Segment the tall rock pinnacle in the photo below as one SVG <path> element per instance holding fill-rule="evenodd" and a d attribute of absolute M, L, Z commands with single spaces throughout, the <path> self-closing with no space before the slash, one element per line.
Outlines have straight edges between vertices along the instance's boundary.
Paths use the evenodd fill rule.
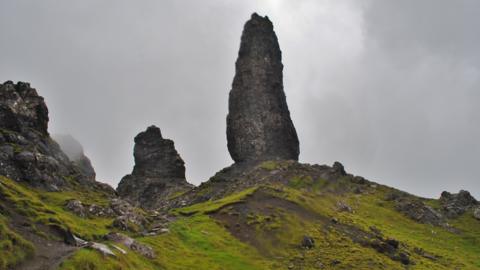
<path fill-rule="evenodd" d="M 271 22 L 267 17 L 262 17 L 254 13 L 249 21 L 245 24 L 241 39 L 241 43 L 236 66 L 236 71 L 229 97 L 229 113 L 227 117 L 227 134 L 228 148 L 231 156 L 235 162 L 254 161 L 274 159 L 285 159 L 298 160 L 299 150 L 299 143 L 296 131 L 291 120 L 283 88 L 283 65 L 281 61 L 281 53 L 276 35 Z"/>
<path fill-rule="evenodd" d="M 117 191 L 120 196 L 128 200 L 132 203 L 145 208 L 153 208 L 163 201 L 169 196 L 175 193 L 189 189 L 192 187 L 185 179 L 185 169 L 184 162 L 179 155 L 175 148 L 172 140 L 162 138 L 161 132 L 159 128 L 155 126 L 149 126 L 147 130 L 138 134 L 135 138 L 134 154 L 135 164 L 132 173 L 123 177 L 118 186 Z"/>

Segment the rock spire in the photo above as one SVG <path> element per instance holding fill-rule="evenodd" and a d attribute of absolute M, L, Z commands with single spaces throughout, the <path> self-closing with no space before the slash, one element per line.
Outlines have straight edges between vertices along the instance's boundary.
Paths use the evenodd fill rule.
<path fill-rule="evenodd" d="M 134 154 L 135 164 L 132 173 L 123 177 L 118 186 L 117 191 L 120 196 L 135 204 L 145 208 L 150 208 L 157 206 L 169 196 L 175 193 L 189 189 L 192 187 L 185 179 L 185 168 L 184 163 L 174 146 L 174 142 L 168 139 L 164 139 L 159 128 L 155 126 L 149 126 L 147 130 L 138 134 L 135 138 Z"/>
<path fill-rule="evenodd" d="M 229 113 L 227 117 L 227 138 L 230 155 L 235 162 L 243 162 L 275 159 L 298 160 L 299 150 L 299 143 L 296 131 L 291 119 L 283 89 L 283 65 L 281 61 L 281 51 L 271 21 L 266 17 L 262 17 L 254 13 L 249 21 L 245 24 L 241 39 L 240 49 L 236 63 L 236 71 L 229 97 Z"/>

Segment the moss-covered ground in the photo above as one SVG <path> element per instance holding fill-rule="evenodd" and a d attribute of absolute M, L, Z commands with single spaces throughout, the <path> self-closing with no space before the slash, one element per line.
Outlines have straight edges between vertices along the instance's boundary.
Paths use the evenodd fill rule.
<path fill-rule="evenodd" d="M 169 232 L 155 236 L 136 237 L 136 240 L 153 248 L 157 256 L 152 260 L 124 247 L 128 252 L 124 255 L 115 249 L 116 257 L 104 256 L 94 250 L 80 249 L 60 266 L 61 269 L 82 270 L 105 269 L 293 269 L 450 269 L 480 269 L 480 221 L 474 219 L 470 211 L 457 218 L 448 221 L 455 230 L 416 222 L 396 211 L 393 202 L 384 199 L 392 189 L 381 185 L 369 185 L 361 192 L 339 192 L 340 187 L 354 184 L 342 179 L 332 182 L 305 175 L 298 175 L 290 179 L 287 185 L 264 184 L 237 192 L 219 200 L 209 201 L 170 211 L 177 219 L 169 224 Z M 83 238 L 101 240 L 101 236 L 109 232 L 112 220 L 99 218 L 80 218 L 64 209 L 65 201 L 72 198 L 101 205 L 109 202 L 103 195 L 80 190 L 60 192 L 42 192 L 26 187 L 6 178 L 0 178 L 0 196 L 21 214 L 30 218 L 32 222 L 42 224 L 55 223 L 67 227 Z M 8 227 L 8 216 L 0 216 L 0 269 L 5 269 L 32 254 L 34 247 Z M 369 246 L 369 241 L 374 241 L 372 230 L 386 239 L 394 239 L 399 241 L 398 253 L 405 253 L 409 258 L 411 263 L 405 264 Z M 315 240 L 315 246 L 310 249 L 303 248 L 300 243 L 306 234 Z M 340 201 L 350 206 L 351 211 L 343 211 L 337 207 Z M 439 207 L 436 200 L 424 200 L 430 206 Z M 274 162 L 263 165 L 269 170 L 276 169 Z"/>

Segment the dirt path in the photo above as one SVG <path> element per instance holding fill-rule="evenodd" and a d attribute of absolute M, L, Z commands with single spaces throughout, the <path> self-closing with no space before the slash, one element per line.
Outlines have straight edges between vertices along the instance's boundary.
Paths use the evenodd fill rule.
<path fill-rule="evenodd" d="M 35 230 L 33 224 L 28 219 L 23 216 L 19 215 L 13 211 L 9 211 L 10 215 L 10 227 L 17 233 L 32 243 L 35 247 L 35 252 L 34 257 L 16 266 L 13 270 L 50 270 L 57 269 L 60 264 L 74 253 L 78 249 L 77 247 L 68 245 L 64 243 L 62 238 L 57 235 L 46 226 L 36 224 Z M 38 235 L 38 230 L 44 232 L 51 239 L 47 239 Z M 53 240 L 57 238 L 59 240 Z"/>
<path fill-rule="evenodd" d="M 60 264 L 74 253 L 78 249 L 75 247 L 67 245 L 62 242 L 58 241 L 47 240 L 43 238 L 36 236 L 32 236 L 30 237 L 26 236 L 25 238 L 29 240 L 34 244 L 36 249 L 35 256 L 27 261 L 17 266 L 14 270 L 50 270 L 57 269 Z"/>

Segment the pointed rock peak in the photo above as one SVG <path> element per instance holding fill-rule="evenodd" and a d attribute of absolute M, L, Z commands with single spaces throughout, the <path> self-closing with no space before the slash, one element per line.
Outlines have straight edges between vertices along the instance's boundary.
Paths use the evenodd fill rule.
<path fill-rule="evenodd" d="M 253 12 L 249 21 L 247 21 L 247 24 L 252 23 L 256 24 L 257 23 L 265 23 L 265 25 L 269 25 L 273 30 L 273 25 L 269 19 L 268 16 L 265 16 L 263 17 L 259 15 L 255 12 L 254 13 Z"/>
<path fill-rule="evenodd" d="M 274 159 L 285 159 L 298 160 L 299 150 L 298 137 L 290 116 L 283 87 L 283 65 L 281 61 L 281 52 L 273 26 L 268 17 L 262 17 L 254 13 L 249 21 L 245 24 L 241 39 L 240 49 L 236 63 L 236 71 L 229 97 L 229 113 L 227 117 L 227 134 L 228 148 L 234 162 L 256 161 Z"/>
<path fill-rule="evenodd" d="M 159 128 L 154 125 L 150 125 L 145 131 L 138 134 L 135 138 L 135 143 L 137 143 L 143 141 L 148 141 L 158 139 L 163 139 L 162 136 L 160 128 Z"/>
<path fill-rule="evenodd" d="M 191 188 L 185 178 L 185 167 L 184 162 L 176 150 L 172 140 L 162 138 L 159 127 L 151 126 L 144 131 L 139 133 L 135 138 L 134 154 L 135 164 L 132 173 L 123 177 L 118 186 L 117 191 L 121 197 L 133 203 L 142 207 L 149 208 L 160 205 L 167 197 L 173 193 Z"/>

